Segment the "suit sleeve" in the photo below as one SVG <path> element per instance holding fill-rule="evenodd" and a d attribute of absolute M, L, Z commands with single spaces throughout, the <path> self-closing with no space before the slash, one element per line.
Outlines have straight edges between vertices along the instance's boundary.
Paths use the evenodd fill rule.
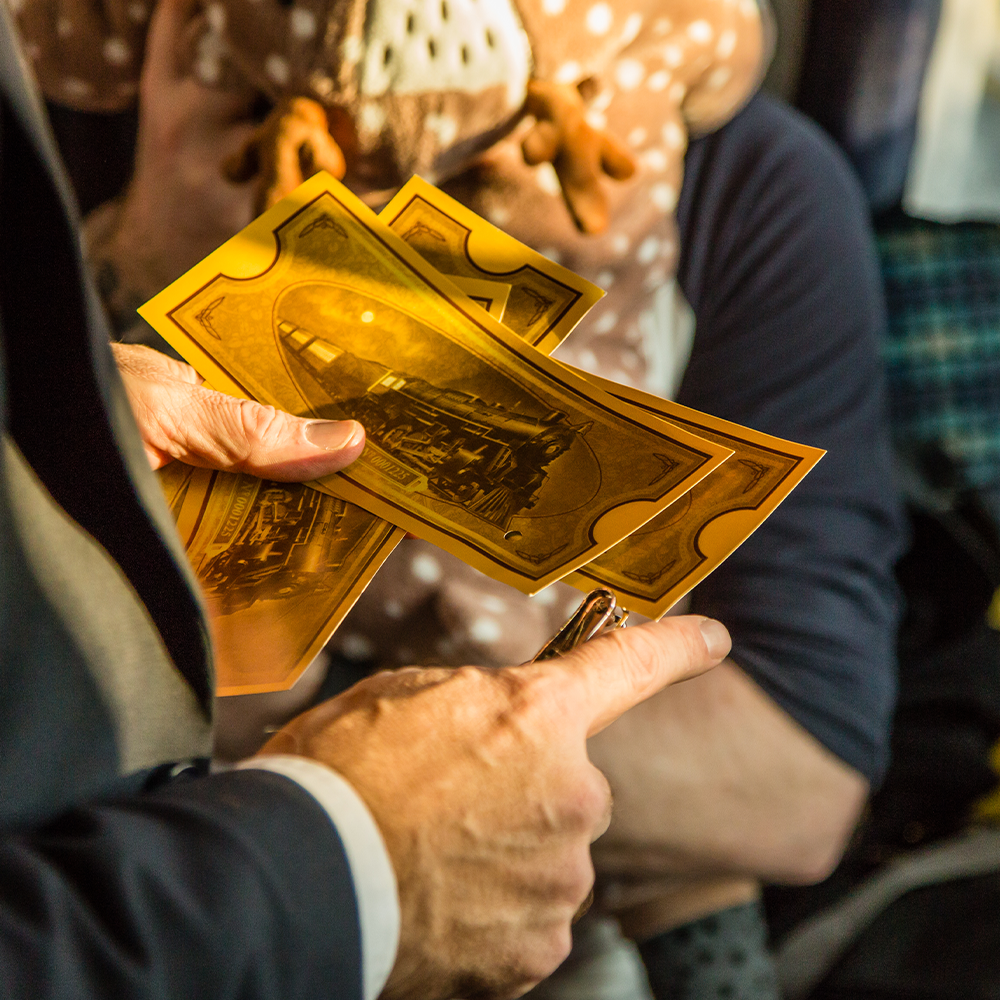
<path fill-rule="evenodd" d="M 291 1000 L 329 996 L 362 998 L 362 962 L 358 912 L 347 855 L 329 816 L 312 795 L 284 776 L 255 769 L 177 781 L 152 792 L 75 809 L 39 827 L 4 833 L 0 839 L 0 995 L 12 997 L 141 1000 Z"/>

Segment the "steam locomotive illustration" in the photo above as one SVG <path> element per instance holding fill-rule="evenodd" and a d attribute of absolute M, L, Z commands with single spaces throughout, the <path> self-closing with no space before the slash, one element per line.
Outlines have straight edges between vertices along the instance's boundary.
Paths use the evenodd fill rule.
<path fill-rule="evenodd" d="M 241 481 L 231 500 L 229 511 L 199 571 L 199 577 L 206 592 L 223 615 L 250 607 L 258 601 L 283 598 L 307 591 L 327 589 L 332 585 L 330 572 L 339 567 L 343 559 L 337 552 L 338 527 L 344 515 L 345 502 L 300 485 L 265 482 L 246 476 Z"/>
<path fill-rule="evenodd" d="M 285 319 L 278 323 L 279 337 L 293 364 L 303 368 L 336 402 L 337 410 L 362 422 L 369 440 L 412 473 L 437 497 L 458 504 L 506 532 L 512 517 L 532 509 L 547 475 L 547 468 L 589 430 L 592 424 L 570 425 L 565 412 L 556 409 L 538 417 L 488 401 L 466 392 L 440 386 L 349 352 Z"/>

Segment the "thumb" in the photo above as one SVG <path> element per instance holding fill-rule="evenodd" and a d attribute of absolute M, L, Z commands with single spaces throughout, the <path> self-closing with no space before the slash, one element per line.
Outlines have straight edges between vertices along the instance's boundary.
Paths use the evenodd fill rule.
<path fill-rule="evenodd" d="M 143 346 L 113 344 L 113 351 L 144 445 L 154 470 L 176 459 L 195 466 L 248 473 L 273 480 L 304 481 L 332 474 L 354 461 L 364 448 L 364 429 L 354 420 L 335 421 L 301 418 L 250 400 L 238 398 L 204 387 L 193 368 Z"/>
<path fill-rule="evenodd" d="M 239 399 L 201 386 L 187 387 L 187 398 L 177 398 L 168 412 L 177 412 L 181 418 L 169 425 L 165 420 L 162 425 L 170 431 L 166 453 L 189 464 L 229 471 L 245 472 L 264 478 L 282 481 L 303 481 L 321 478 L 347 466 L 360 455 L 365 443 L 364 428 L 354 420 L 317 420 L 298 417 L 251 400 Z"/>
<path fill-rule="evenodd" d="M 625 712 L 670 684 L 695 676 L 720 663 L 730 652 L 731 639 L 725 627 L 716 620 L 699 616 L 676 616 L 630 628 L 616 629 L 579 647 L 567 655 L 532 666 L 541 671 L 562 674 L 559 695 L 565 709 L 584 726 L 588 737 L 595 735 Z"/>

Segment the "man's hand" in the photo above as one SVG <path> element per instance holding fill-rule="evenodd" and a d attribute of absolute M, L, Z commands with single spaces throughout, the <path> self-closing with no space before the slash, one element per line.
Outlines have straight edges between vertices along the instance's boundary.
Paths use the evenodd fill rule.
<path fill-rule="evenodd" d="M 364 429 L 355 421 L 312 420 L 296 417 L 264 405 L 205 388 L 195 369 L 151 349 L 136 345 L 112 344 L 113 349 L 152 469 L 156 470 L 176 458 L 190 465 L 247 473 L 274 480 L 303 481 L 325 476 L 344 468 L 359 456 L 365 444 Z"/>
<path fill-rule="evenodd" d="M 513 997 L 548 975 L 570 951 L 570 922 L 590 890 L 594 876 L 588 845 L 608 827 L 611 803 L 607 782 L 587 758 L 586 739 L 662 687 L 697 674 L 721 661 L 730 648 L 729 633 L 716 621 L 695 617 L 678 617 L 600 637 L 561 659 L 503 669 L 408 669 L 377 674 L 289 723 L 261 752 L 299 754 L 325 763 L 343 775 L 366 801 L 383 834 L 397 876 L 402 916 L 400 949 L 384 998 Z"/>

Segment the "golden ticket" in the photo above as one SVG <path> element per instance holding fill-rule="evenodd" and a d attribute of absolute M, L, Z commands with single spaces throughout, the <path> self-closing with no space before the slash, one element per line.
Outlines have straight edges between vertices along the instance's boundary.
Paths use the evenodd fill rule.
<path fill-rule="evenodd" d="M 511 290 L 511 285 L 503 283 L 450 276 L 454 284 L 471 299 L 482 307 L 498 322 L 502 322 Z"/>
<path fill-rule="evenodd" d="M 437 544 L 497 579 L 531 594 L 598 556 L 674 502 L 729 457 L 730 449 L 663 422 L 658 416 L 616 399 L 528 345 L 484 311 L 384 225 L 363 203 L 327 174 L 318 174 L 140 309 L 142 316 L 214 386 L 303 416 L 359 419 L 369 435 L 364 453 L 348 469 L 321 482 L 331 492 Z"/>
<path fill-rule="evenodd" d="M 597 286 L 514 239 L 426 181 L 414 175 L 379 214 L 389 227 L 441 273 L 456 277 L 506 283 L 512 287 L 502 322 L 527 342 L 550 354 L 605 293 Z"/>
<path fill-rule="evenodd" d="M 620 604 L 651 618 L 658 618 L 712 572 L 758 528 L 825 454 L 823 450 L 774 437 L 595 376 L 587 375 L 598 386 L 620 398 L 733 450 L 733 457 L 659 515 L 616 546 L 566 578 L 566 582 L 585 590 L 604 585 L 614 591 Z"/>
<path fill-rule="evenodd" d="M 174 462 L 160 470 L 159 479 L 177 523 L 178 530 L 208 606 L 216 656 L 216 694 L 223 696 L 289 689 L 328 640 L 404 533 L 360 508 L 301 484 L 264 481 L 252 476 L 199 469 Z"/>

